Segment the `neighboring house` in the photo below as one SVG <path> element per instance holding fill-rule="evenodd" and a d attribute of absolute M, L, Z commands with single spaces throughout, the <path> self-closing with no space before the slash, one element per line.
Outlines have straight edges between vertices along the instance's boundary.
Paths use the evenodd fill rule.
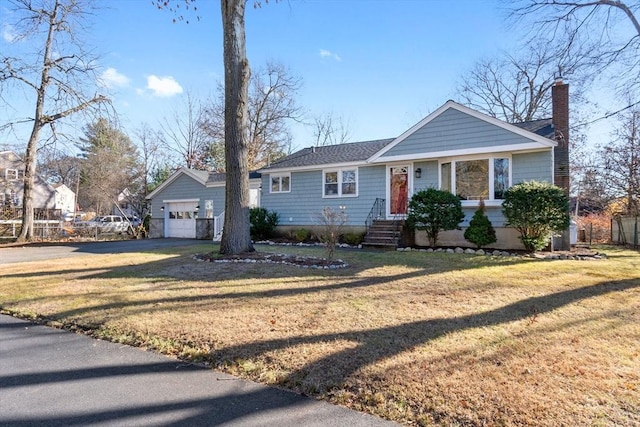
<path fill-rule="evenodd" d="M 0 205 L 7 208 L 21 208 L 23 203 L 25 163 L 14 151 L 0 151 Z M 33 205 L 35 209 L 50 209 L 52 210 L 56 208 L 56 194 L 55 189 L 39 176 L 36 176 L 34 184 L 33 197 Z"/>
<path fill-rule="evenodd" d="M 75 192 L 68 187 L 64 184 L 57 184 L 53 185 L 55 192 L 55 208 L 61 211 L 62 218 L 69 217 L 70 213 L 72 219 L 75 211 L 76 196 Z"/>
<path fill-rule="evenodd" d="M 326 206 L 346 212 L 350 229 L 364 231 L 375 220 L 388 220 L 395 224 L 406 217 L 408 201 L 415 192 L 428 188 L 447 189 L 460 197 L 465 215 L 462 230 L 442 232 L 439 238 L 440 245 L 473 246 L 463 239 L 463 233 L 478 206 L 480 198 L 484 200 L 487 215 L 496 229 L 498 240 L 492 247 L 513 249 L 522 248 L 515 230 L 507 227 L 501 209 L 504 192 L 514 184 L 533 180 L 554 183 L 568 179 L 568 152 L 559 154 L 556 136 L 562 129 L 562 135 L 568 134 L 568 90 L 554 92 L 554 102 L 565 106 L 561 113 L 554 112 L 554 118 L 516 124 L 509 124 L 454 102 L 449 101 L 396 138 L 336 145 L 305 148 L 261 169 L 261 206 L 279 214 L 281 230 L 319 226 L 318 215 Z M 154 194 L 153 217 L 161 216 L 160 207 L 189 193 L 193 206 L 202 205 L 204 198 L 201 192 L 192 191 L 195 172 L 182 171 L 162 185 L 162 203 L 158 203 L 159 194 Z M 429 245 L 423 232 L 415 233 L 415 244 L 422 246 Z M 218 205 L 223 206 L 224 181 L 219 181 L 219 199 L 211 197 Z M 561 158 L 567 164 L 554 163 L 554 159 Z M 557 102 L 557 95 L 567 98 Z"/>
<path fill-rule="evenodd" d="M 225 201 L 225 174 L 181 168 L 172 175 L 147 196 L 152 206 L 152 217 L 150 223 L 150 238 L 169 237 L 208 239 L 220 239 L 224 217 Z M 253 172 L 250 176 L 250 201 L 251 207 L 260 206 L 260 174 Z"/>
<path fill-rule="evenodd" d="M 126 188 L 118 194 L 117 201 L 117 207 L 113 207 L 112 214 L 117 215 L 124 216 L 130 218 L 137 217 L 139 213 L 135 207 L 131 202 L 132 196 L 128 188 Z"/>

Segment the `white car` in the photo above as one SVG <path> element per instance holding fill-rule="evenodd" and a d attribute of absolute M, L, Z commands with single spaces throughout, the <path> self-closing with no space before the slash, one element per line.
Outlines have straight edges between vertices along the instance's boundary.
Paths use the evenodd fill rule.
<path fill-rule="evenodd" d="M 109 215 L 105 216 L 96 217 L 89 221 L 82 222 L 77 225 L 81 228 L 88 229 L 98 228 L 96 229 L 101 233 L 105 233 L 121 234 L 126 232 L 129 226 L 129 222 L 123 219 L 123 217 L 115 215 Z"/>

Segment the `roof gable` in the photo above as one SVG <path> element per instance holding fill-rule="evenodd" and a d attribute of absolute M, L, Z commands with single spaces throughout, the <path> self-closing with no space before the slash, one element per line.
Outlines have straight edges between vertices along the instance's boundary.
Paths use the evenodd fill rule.
<path fill-rule="evenodd" d="M 209 172 L 202 171 L 198 171 L 182 167 L 173 173 L 170 177 L 155 188 L 152 192 L 148 194 L 146 198 L 149 199 L 154 198 L 157 194 L 161 192 L 180 177 L 183 176 L 187 176 L 204 186 L 208 177 Z"/>
<path fill-rule="evenodd" d="M 437 157 L 447 153 L 478 153 L 499 150 L 549 148 L 555 146 L 555 142 L 539 134 L 529 131 L 544 129 L 545 123 L 512 125 L 461 105 L 453 101 L 449 101 L 419 122 L 376 153 L 368 161 L 373 163 L 418 157 Z"/>
<path fill-rule="evenodd" d="M 225 186 L 226 175 L 225 173 L 205 171 L 189 169 L 182 167 L 176 171 L 166 180 L 153 190 L 146 198 L 151 199 L 157 196 L 161 192 L 174 182 L 181 176 L 186 176 L 192 179 L 204 187 Z M 260 179 L 260 174 L 256 172 L 250 172 L 249 177 L 250 180 Z"/>

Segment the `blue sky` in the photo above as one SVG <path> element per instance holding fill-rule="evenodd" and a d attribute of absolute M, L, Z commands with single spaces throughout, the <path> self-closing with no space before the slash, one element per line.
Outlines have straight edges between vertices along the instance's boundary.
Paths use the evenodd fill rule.
<path fill-rule="evenodd" d="M 246 15 L 247 51 L 251 66 L 255 68 L 264 66 L 268 60 L 281 62 L 303 81 L 298 100 L 307 112 L 307 118 L 331 112 L 348 122 L 351 142 L 396 136 L 450 99 L 455 99 L 456 82 L 478 59 L 513 47 L 518 39 L 507 26 L 502 3 L 496 0 L 291 0 L 278 2 L 272 1 L 258 9 L 248 6 Z M 220 6 L 217 0 L 197 0 L 198 13 L 185 15 L 191 23 L 172 23 L 173 14 L 155 9 L 149 0 L 112 0 L 99 2 L 103 7 L 96 12 L 88 43 L 101 55 L 100 66 L 114 106 L 129 136 L 145 121 L 154 129 L 179 106 L 187 90 L 201 100 L 214 93 L 223 76 Z M 312 144 L 311 128 L 296 124 L 294 128 L 294 148 L 301 148 Z M 0 22 L 5 25 L 8 19 L 3 11 Z"/>

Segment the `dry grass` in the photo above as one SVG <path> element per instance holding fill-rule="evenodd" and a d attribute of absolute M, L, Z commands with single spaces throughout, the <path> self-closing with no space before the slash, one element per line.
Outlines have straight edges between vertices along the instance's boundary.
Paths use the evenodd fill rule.
<path fill-rule="evenodd" d="M 609 259 L 597 261 L 551 261 L 444 254 L 339 252 L 351 266 L 342 270 L 307 270 L 287 265 L 211 263 L 194 261 L 190 253 L 211 251 L 205 246 L 154 254 L 90 255 L 62 260 L 6 265 L 0 278 L 0 308 L 12 313 L 78 329 L 106 339 L 142 346 L 203 363 L 260 382 L 281 386 L 407 424 L 481 426 L 640 425 L 640 253 L 608 248 Z M 288 250 L 321 257 L 323 252 L 312 249 Z"/>

